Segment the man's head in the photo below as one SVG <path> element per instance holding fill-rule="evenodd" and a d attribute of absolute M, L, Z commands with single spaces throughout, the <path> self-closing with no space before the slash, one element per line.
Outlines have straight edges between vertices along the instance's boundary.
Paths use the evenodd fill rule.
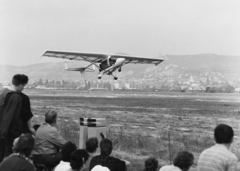
<path fill-rule="evenodd" d="M 86 142 L 86 150 L 90 153 L 92 153 L 96 152 L 96 151 L 98 147 L 98 139 L 95 137 L 91 137 L 93 138 L 89 138 Z"/>
<path fill-rule="evenodd" d="M 186 151 L 182 151 L 178 153 L 173 162 L 173 165 L 178 167 L 183 171 L 188 171 L 191 166 L 192 166 L 194 161 L 194 157 L 192 153 Z"/>
<path fill-rule="evenodd" d="M 47 111 L 47 113 L 45 115 L 45 122 L 51 125 L 52 125 L 56 124 L 57 120 L 57 113 L 55 111 L 51 110 Z"/>
<path fill-rule="evenodd" d="M 28 82 L 28 76 L 27 76 L 23 74 L 18 74 L 14 75 L 12 79 L 12 83 L 16 92 L 21 92 L 24 88 L 25 86 Z"/>
<path fill-rule="evenodd" d="M 144 171 L 156 171 L 158 167 L 158 161 L 153 157 L 151 157 L 145 160 L 145 167 Z"/>
<path fill-rule="evenodd" d="M 14 148 L 15 150 L 15 152 L 19 153 L 26 156 L 27 158 L 30 155 L 32 150 L 33 150 L 35 143 L 34 139 L 31 134 L 23 134 L 25 135 L 21 135 L 18 139 L 19 140 L 15 140 L 18 142 L 15 142 L 16 144 Z"/>
<path fill-rule="evenodd" d="M 228 144 L 232 143 L 233 138 L 234 134 L 234 132 L 232 128 L 232 127 L 229 126 L 225 124 L 221 124 L 217 126 L 214 130 L 214 136 L 216 143 L 221 144 Z"/>
<path fill-rule="evenodd" d="M 102 141 L 101 139 L 100 146 L 100 150 L 102 155 L 106 155 L 109 156 L 111 154 L 113 147 L 111 140 L 107 139 L 103 139 Z"/>
<path fill-rule="evenodd" d="M 64 144 L 62 148 L 62 152 L 61 150 L 62 154 L 62 160 L 66 162 L 70 162 L 71 160 L 71 153 L 77 150 L 77 148 L 75 144 L 71 142 L 68 142 Z"/>
<path fill-rule="evenodd" d="M 85 166 L 87 159 L 88 161 L 89 156 L 86 150 L 84 149 L 79 149 L 75 151 L 71 154 L 71 160 L 70 165 L 73 170 L 84 170 L 86 165 Z"/>

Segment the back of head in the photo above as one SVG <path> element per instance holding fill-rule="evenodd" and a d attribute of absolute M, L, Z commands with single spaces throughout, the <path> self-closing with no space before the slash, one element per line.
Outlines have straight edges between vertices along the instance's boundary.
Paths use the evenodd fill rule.
<path fill-rule="evenodd" d="M 98 147 L 98 139 L 96 137 L 92 137 L 87 140 L 85 146 L 86 144 L 86 150 L 90 153 L 91 153 L 95 152 Z"/>
<path fill-rule="evenodd" d="M 69 141 L 70 142 L 68 142 L 63 145 L 61 153 L 62 153 L 62 160 L 66 162 L 70 162 L 71 160 L 71 153 L 77 150 L 77 148 L 75 144 Z"/>
<path fill-rule="evenodd" d="M 15 151 L 18 153 L 19 153 L 27 157 L 30 155 L 32 150 L 33 150 L 35 143 L 34 139 L 31 134 L 23 134 L 25 135 L 21 135 L 16 143 Z"/>
<path fill-rule="evenodd" d="M 45 115 L 45 122 L 51 124 L 56 123 L 57 115 L 57 113 L 55 111 L 51 110 L 47 111 L 47 113 Z"/>
<path fill-rule="evenodd" d="M 109 156 L 111 154 L 113 147 L 111 140 L 107 139 L 103 139 L 102 141 L 101 139 L 100 145 L 101 155 L 105 155 Z"/>
<path fill-rule="evenodd" d="M 182 151 L 178 153 L 173 162 L 173 165 L 178 167 L 182 170 L 187 170 L 192 166 L 194 161 L 194 157 L 192 153 L 186 151 Z"/>
<path fill-rule="evenodd" d="M 27 78 L 29 77 L 23 74 L 17 74 L 13 76 L 12 80 L 12 84 L 15 86 L 23 85 L 27 84 L 29 79 Z"/>
<path fill-rule="evenodd" d="M 73 170 L 80 170 L 86 162 L 87 161 L 89 157 L 87 151 L 83 149 L 80 149 L 75 151 L 71 154 L 71 158 L 70 165 Z"/>
<path fill-rule="evenodd" d="M 158 161 L 153 157 L 151 157 L 145 160 L 145 167 L 144 171 L 156 171 L 158 167 Z"/>
<path fill-rule="evenodd" d="M 234 134 L 232 127 L 229 126 L 225 124 L 221 124 L 217 126 L 214 130 L 214 136 L 216 143 L 221 144 L 228 144 L 232 142 Z"/>

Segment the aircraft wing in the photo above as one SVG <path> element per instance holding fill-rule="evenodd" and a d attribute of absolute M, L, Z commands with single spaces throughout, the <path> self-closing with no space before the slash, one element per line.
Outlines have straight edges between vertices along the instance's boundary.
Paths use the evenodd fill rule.
<path fill-rule="evenodd" d="M 131 63 L 134 64 L 153 64 L 157 65 L 164 61 L 164 59 L 160 58 L 152 58 L 137 56 L 125 55 L 113 54 L 112 56 L 111 54 L 111 59 L 124 58 L 125 58 L 125 64 Z"/>
<path fill-rule="evenodd" d="M 105 60 L 109 57 L 111 57 L 111 59 L 124 58 L 125 58 L 125 64 L 132 63 L 137 64 L 153 64 L 157 65 L 163 61 L 164 61 L 163 59 L 159 58 L 151 58 L 136 56 L 127 55 L 123 54 L 117 54 L 91 53 L 80 53 L 70 52 L 52 51 L 47 51 L 41 56 L 60 58 L 64 59 L 73 60 L 86 61 L 92 63 L 100 63 L 104 60 Z"/>
<path fill-rule="evenodd" d="M 92 53 L 81 53 L 69 52 L 53 51 L 47 51 L 41 56 L 52 57 L 65 59 L 72 60 L 85 61 L 93 63 L 96 63 L 103 62 L 101 61 L 107 59 L 109 55 L 108 54 Z"/>

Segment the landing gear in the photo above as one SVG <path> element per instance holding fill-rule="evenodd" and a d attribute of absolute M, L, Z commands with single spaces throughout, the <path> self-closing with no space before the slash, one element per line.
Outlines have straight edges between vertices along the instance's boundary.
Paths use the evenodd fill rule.
<path fill-rule="evenodd" d="M 121 68 L 119 68 L 118 71 L 121 72 Z"/>
<path fill-rule="evenodd" d="M 101 79 L 102 78 L 102 74 L 100 72 L 97 77 L 99 78 L 97 79 Z"/>
<path fill-rule="evenodd" d="M 117 80 L 119 78 L 115 76 L 114 75 L 114 80 Z"/>

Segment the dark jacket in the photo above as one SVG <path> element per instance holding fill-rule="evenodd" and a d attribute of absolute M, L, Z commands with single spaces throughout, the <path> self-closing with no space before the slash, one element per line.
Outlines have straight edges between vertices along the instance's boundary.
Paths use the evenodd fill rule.
<path fill-rule="evenodd" d="M 31 130 L 30 132 L 27 122 L 28 124 L 29 118 L 30 120 L 33 116 L 31 109 L 30 101 L 28 96 L 21 92 L 21 93 L 18 94 L 21 96 L 22 102 L 22 109 L 20 118 L 21 122 L 22 130 L 23 133 L 31 133 Z"/>
<path fill-rule="evenodd" d="M 3 89 L 0 93 L 0 138 L 4 138 L 8 135 L 11 134 L 16 137 L 20 136 L 22 133 L 21 122 L 19 118 L 21 113 L 22 106 L 22 102 L 21 98 L 18 93 L 12 91 L 8 89 Z"/>
<path fill-rule="evenodd" d="M 90 169 L 88 170 L 91 170 L 94 166 L 99 165 L 109 168 L 110 171 L 126 171 L 126 166 L 125 162 L 119 159 L 109 156 L 104 155 L 101 155 L 93 157 L 90 163 Z"/>

